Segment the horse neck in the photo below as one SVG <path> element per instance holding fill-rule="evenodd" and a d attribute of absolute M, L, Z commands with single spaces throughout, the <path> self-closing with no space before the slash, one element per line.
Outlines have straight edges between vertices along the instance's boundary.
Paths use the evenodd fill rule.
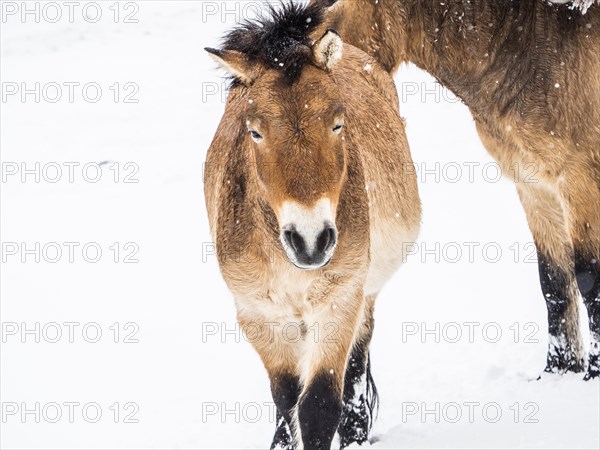
<path fill-rule="evenodd" d="M 517 3 L 506 0 L 447 0 L 442 2 L 426 0 L 404 0 L 390 4 L 402 3 L 400 12 L 390 5 L 383 14 L 387 23 L 397 23 L 389 31 L 397 45 L 387 51 L 394 53 L 387 57 L 394 61 L 392 72 L 403 62 L 411 62 L 429 73 L 458 96 L 474 111 L 482 111 L 490 107 L 489 96 L 481 94 L 495 91 L 497 83 L 514 86 L 522 85 L 530 74 L 520 70 L 507 70 L 524 63 L 530 69 L 537 66 L 537 70 L 551 70 L 556 60 L 568 53 L 564 38 L 569 31 L 574 32 L 579 21 L 576 11 L 572 17 L 566 17 L 562 24 L 557 21 L 557 13 L 550 7 L 536 0 L 523 0 Z"/>

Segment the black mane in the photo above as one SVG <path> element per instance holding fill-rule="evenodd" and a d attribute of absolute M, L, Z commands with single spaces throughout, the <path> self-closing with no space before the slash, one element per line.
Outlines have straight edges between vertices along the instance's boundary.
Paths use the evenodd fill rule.
<path fill-rule="evenodd" d="M 282 72 L 288 81 L 294 81 L 300 74 L 304 65 L 310 61 L 311 55 L 309 48 L 311 44 L 310 33 L 322 24 L 324 18 L 323 7 L 319 2 L 308 5 L 301 5 L 283 1 L 277 6 L 267 5 L 269 15 L 252 21 L 247 20 L 225 35 L 222 46 L 223 50 L 233 50 L 241 52 L 248 56 L 250 60 L 262 63 L 274 69 Z"/>

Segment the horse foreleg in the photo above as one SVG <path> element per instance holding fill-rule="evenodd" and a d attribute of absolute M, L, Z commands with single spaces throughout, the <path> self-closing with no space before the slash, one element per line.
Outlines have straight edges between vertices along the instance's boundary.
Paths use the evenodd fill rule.
<path fill-rule="evenodd" d="M 587 310 L 588 316 L 591 342 L 588 359 L 588 369 L 585 379 L 600 377 L 600 167 L 597 167 L 595 172 L 588 167 L 580 170 L 578 175 L 568 179 L 563 188 L 563 195 L 570 214 L 569 221 L 569 229 L 574 249 L 574 260 L 577 283 Z"/>
<path fill-rule="evenodd" d="M 292 413 L 297 403 L 300 390 L 300 384 L 298 376 L 290 374 L 270 374 L 272 396 L 277 408 L 277 421 L 275 434 L 271 446 L 271 450 L 294 450 L 294 433 L 292 430 Z"/>
<path fill-rule="evenodd" d="M 338 432 L 340 439 L 340 445 L 342 449 L 355 442 L 361 444 L 367 441 L 373 423 L 378 401 L 377 391 L 370 372 L 370 366 L 369 347 L 374 327 L 373 311 L 375 296 L 366 297 L 367 304 L 364 320 L 359 335 L 349 358 L 345 374 L 343 400 L 343 410 Z"/>
<path fill-rule="evenodd" d="M 270 449 L 293 450 L 297 444 L 294 439 L 294 413 L 301 390 L 300 379 L 298 371 L 297 345 L 289 340 L 281 330 L 285 323 L 269 322 L 259 310 L 255 311 L 251 308 L 244 308 L 238 311 L 238 320 L 243 330 L 252 330 L 252 334 L 248 335 L 248 339 L 258 353 L 269 375 L 272 397 L 277 410 L 276 421 L 276 430 Z"/>
<path fill-rule="evenodd" d="M 338 428 L 342 416 L 344 380 L 348 358 L 355 336 L 355 332 L 359 326 L 363 317 L 364 303 L 362 289 L 350 295 L 331 299 L 320 306 L 315 325 L 319 328 L 319 340 L 309 343 L 302 360 L 303 388 L 298 404 L 297 417 L 300 437 L 305 450 L 330 449 L 333 438 Z"/>
<path fill-rule="evenodd" d="M 547 359 L 545 371 L 562 373 L 568 371 L 579 372 L 583 370 L 584 355 L 579 326 L 578 295 L 573 258 L 573 248 L 568 234 L 565 213 L 558 195 L 545 187 L 534 184 L 518 184 L 518 190 L 537 249 L 540 282 L 548 313 L 548 331 L 549 337 Z"/>
<path fill-rule="evenodd" d="M 600 252 L 595 257 L 582 251 L 576 251 L 576 270 L 578 283 L 588 314 L 591 341 L 588 359 L 588 370 L 585 378 L 590 379 L 600 376 Z"/>

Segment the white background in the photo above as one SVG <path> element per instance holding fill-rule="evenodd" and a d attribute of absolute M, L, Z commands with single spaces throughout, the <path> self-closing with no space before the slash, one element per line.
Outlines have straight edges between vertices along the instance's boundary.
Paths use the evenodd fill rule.
<path fill-rule="evenodd" d="M 39 104 L 33 95 L 6 95 L 1 104 L 1 241 L 18 247 L 16 256 L 4 250 L 1 277 L 2 350 L 1 354 L 2 448 L 161 448 L 266 448 L 274 431 L 267 376 L 255 352 L 236 329 L 233 299 L 221 278 L 211 249 L 203 196 L 203 161 L 224 108 L 223 79 L 202 48 L 218 45 L 221 34 L 257 8 L 245 2 L 142 2 L 116 5 L 121 14 L 115 24 L 113 2 L 99 2 L 102 17 L 94 24 L 95 8 L 82 15 L 85 2 L 76 4 L 71 24 L 68 7 L 59 1 L 63 18 L 51 24 L 57 12 L 39 3 L 40 22 L 33 16 L 11 15 L 4 14 L 0 24 L 2 89 L 41 86 Z M 396 77 L 413 157 L 420 172 L 419 186 L 424 212 L 418 251 L 393 278 L 379 297 L 372 351 L 373 372 L 381 397 L 380 415 L 374 430 L 374 448 L 599 448 L 599 382 L 582 382 L 582 375 L 544 375 L 541 381 L 533 381 L 545 366 L 546 309 L 539 285 L 532 240 L 512 182 L 498 179 L 492 161 L 480 144 L 468 109 L 416 68 L 404 67 Z M 78 242 L 72 264 L 64 244 L 62 258 L 56 263 L 22 254 L 23 244 L 30 249 L 50 243 Z M 95 104 L 83 97 L 82 86 L 92 81 L 102 88 L 102 97 Z M 98 263 L 86 262 L 80 249 L 88 242 L 104 251 Z M 84 164 L 104 162 L 100 182 L 89 182 L 94 167 L 82 174 Z M 7 173 L 15 167 L 34 169 L 40 162 L 40 178 Z M 136 103 L 123 102 L 127 82 L 137 85 Z M 48 83 L 63 85 L 62 99 L 52 104 L 55 92 Z M 64 82 L 78 82 L 71 104 Z M 71 184 L 65 163 L 79 163 Z M 65 322 L 78 322 L 71 344 Z M 63 166 L 62 178 L 51 184 L 55 165 Z M 96 411 L 82 406 L 96 403 L 103 415 L 93 424 Z M 40 414 L 21 415 L 23 407 L 34 410 L 38 402 Z M 21 335 L 24 327 L 34 329 L 39 322 L 39 333 Z M 136 263 L 122 262 L 134 247 Z M 72 424 L 66 402 L 76 402 Z M 134 167 L 136 184 L 123 182 Z M 126 423 L 125 415 L 134 410 L 136 423 Z M 53 403 L 61 405 L 62 417 L 51 423 L 57 415 Z M 124 23 L 125 15 L 132 12 L 137 23 Z M 55 321 L 64 335 L 51 344 L 56 332 Z M 98 342 L 91 344 L 97 327 L 103 332 Z M 475 322 L 472 340 L 465 322 Z M 475 402 L 472 422 L 466 402 Z M 114 82 L 120 83 L 120 98 L 116 101 Z M 119 243 L 118 262 L 114 262 L 114 243 Z M 440 413 L 421 415 L 423 409 L 436 410 Z M 463 335 L 453 344 L 457 328 Z M 494 343 L 498 328 L 503 335 Z"/>

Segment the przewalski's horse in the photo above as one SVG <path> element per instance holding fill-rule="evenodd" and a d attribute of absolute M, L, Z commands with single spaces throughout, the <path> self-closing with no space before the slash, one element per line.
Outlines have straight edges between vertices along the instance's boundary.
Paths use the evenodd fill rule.
<path fill-rule="evenodd" d="M 376 395 L 370 374 L 368 349 L 373 329 L 373 305 L 379 290 L 405 259 L 404 249 L 417 238 L 421 211 L 415 175 L 404 170 L 412 164 L 393 80 L 377 62 L 361 51 L 345 44 L 331 29 L 314 42 L 308 36 L 321 22 L 320 8 L 288 4 L 270 12 L 271 17 L 239 26 L 227 35 L 221 49 L 206 49 L 233 79 L 223 117 L 208 152 L 205 173 L 205 196 L 210 225 L 222 274 L 235 298 L 238 319 L 243 329 L 247 331 L 268 372 L 273 398 L 281 415 L 272 448 L 328 449 L 337 429 L 342 446 L 367 440 Z"/>
<path fill-rule="evenodd" d="M 565 5 L 554 5 L 542 0 L 450 0 L 442 1 L 398 0 L 311 0 L 329 9 L 325 27 L 335 27 L 346 42 L 358 47 L 374 57 L 392 74 L 402 62 L 410 62 L 427 71 L 464 101 L 472 113 L 483 144 L 506 173 L 530 176 L 535 167 L 535 182 L 515 176 L 517 188 L 538 252 L 540 279 L 548 310 L 549 345 L 546 372 L 583 371 L 585 358 L 578 317 L 578 297 L 581 292 L 587 310 L 592 338 L 586 379 L 600 375 L 600 30 L 600 6 L 589 0 L 579 0 L 576 4 L 581 10 Z"/>

